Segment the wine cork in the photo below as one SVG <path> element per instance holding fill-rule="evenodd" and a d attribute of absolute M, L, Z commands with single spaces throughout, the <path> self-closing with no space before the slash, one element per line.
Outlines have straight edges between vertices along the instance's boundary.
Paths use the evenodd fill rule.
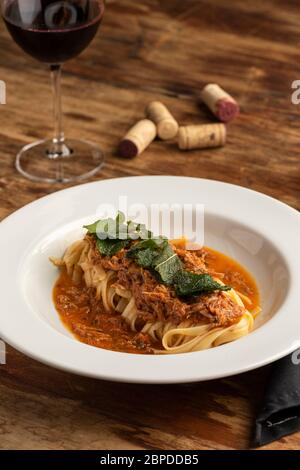
<path fill-rule="evenodd" d="M 155 125 L 150 119 L 144 119 L 137 122 L 128 132 L 122 140 L 119 145 L 119 152 L 122 157 L 128 158 L 132 158 L 142 153 L 150 144 L 155 138 L 157 133 L 157 129 Z"/>
<path fill-rule="evenodd" d="M 172 115 L 166 106 L 162 103 L 158 101 L 152 101 L 146 108 L 146 113 L 147 117 L 153 121 L 157 126 L 157 132 L 159 137 L 163 140 L 167 140 L 175 138 L 178 132 L 179 126 L 177 122 Z"/>
<path fill-rule="evenodd" d="M 187 150 L 191 149 L 217 147 L 225 145 L 226 139 L 226 129 L 225 125 L 220 123 L 215 124 L 197 125 L 192 125 L 179 128 L 178 139 L 178 145 L 181 150 Z"/>
<path fill-rule="evenodd" d="M 201 93 L 201 97 L 203 101 L 213 113 L 217 118 L 224 122 L 228 122 L 235 118 L 239 113 L 239 106 L 237 102 L 225 91 L 217 84 L 207 84 L 203 89 Z"/>

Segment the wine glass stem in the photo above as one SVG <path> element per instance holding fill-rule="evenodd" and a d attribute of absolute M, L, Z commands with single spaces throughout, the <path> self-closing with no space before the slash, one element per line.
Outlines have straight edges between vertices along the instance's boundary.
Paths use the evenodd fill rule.
<path fill-rule="evenodd" d="M 63 127 L 62 122 L 62 116 L 61 93 L 61 65 L 51 65 L 51 76 L 53 95 L 54 117 L 54 126 L 53 149 L 54 156 L 58 157 L 63 155 L 64 137 Z"/>

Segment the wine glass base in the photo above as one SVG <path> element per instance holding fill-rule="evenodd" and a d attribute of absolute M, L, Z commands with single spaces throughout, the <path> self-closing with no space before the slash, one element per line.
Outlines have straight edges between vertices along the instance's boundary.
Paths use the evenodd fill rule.
<path fill-rule="evenodd" d="M 98 146 L 92 143 L 85 141 L 73 139 L 66 139 L 61 147 L 59 153 L 54 151 L 55 146 L 52 139 L 35 142 L 25 146 L 18 154 L 16 160 L 16 168 L 23 176 L 33 181 L 51 183 L 68 183 L 83 180 L 96 174 L 100 169 L 104 162 L 104 157 L 102 152 Z"/>

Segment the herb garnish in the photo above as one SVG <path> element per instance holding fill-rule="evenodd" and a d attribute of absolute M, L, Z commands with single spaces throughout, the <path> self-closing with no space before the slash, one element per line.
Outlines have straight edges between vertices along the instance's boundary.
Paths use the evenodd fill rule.
<path fill-rule="evenodd" d="M 132 258 L 141 266 L 152 270 L 163 284 L 172 284 L 174 275 L 180 270 L 182 269 L 182 264 L 179 258 L 172 248 L 167 239 L 162 237 L 158 237 L 142 241 L 136 244 L 128 251 L 126 256 Z"/>
<path fill-rule="evenodd" d="M 148 231 L 144 224 L 137 224 L 131 221 L 125 222 L 125 215 L 119 211 L 115 220 L 110 218 L 99 220 L 92 224 L 85 226 L 89 233 L 96 238 L 96 244 L 100 253 L 106 256 L 112 256 L 119 252 L 121 249 L 126 248 L 131 244 L 132 240 L 138 241 L 130 247 L 126 254 L 127 257 L 134 259 L 137 264 L 142 267 L 148 269 L 155 275 L 159 282 L 168 285 L 173 285 L 175 291 L 178 296 L 193 296 L 216 291 L 214 290 L 224 291 L 231 290 L 230 286 L 222 285 L 217 282 L 208 274 L 201 274 L 185 271 L 179 257 L 174 251 L 167 238 L 163 237 L 154 237 L 152 232 Z"/>
<path fill-rule="evenodd" d="M 199 294 L 212 292 L 216 290 L 227 291 L 231 289 L 231 286 L 222 285 L 215 281 L 213 279 L 209 274 L 200 274 L 182 270 L 178 271 L 174 278 L 174 285 L 175 291 L 178 296 L 182 296 L 199 295 Z"/>
<path fill-rule="evenodd" d="M 96 243 L 100 253 L 106 256 L 112 256 L 122 249 L 128 246 L 132 240 L 136 240 L 144 238 L 151 238 L 153 234 L 147 230 L 145 224 L 137 224 L 131 221 L 125 222 L 125 216 L 122 212 L 118 212 L 116 219 L 109 218 L 96 221 L 92 224 L 84 226 L 88 231 L 89 234 L 93 235 L 96 239 Z"/>

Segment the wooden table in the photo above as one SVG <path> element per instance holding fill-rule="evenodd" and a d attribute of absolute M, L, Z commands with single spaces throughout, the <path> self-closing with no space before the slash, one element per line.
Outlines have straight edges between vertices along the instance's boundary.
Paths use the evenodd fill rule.
<path fill-rule="evenodd" d="M 300 78 L 300 12 L 298 2 L 277 0 L 221 2 L 217 0 L 143 0 L 113 0 L 109 2 L 101 32 L 91 46 L 79 57 L 66 65 L 63 82 L 66 133 L 71 136 L 78 136 L 98 142 L 106 152 L 106 164 L 98 179 L 131 175 L 164 174 L 195 176 L 225 181 L 256 189 L 300 209 L 300 108 L 291 103 L 291 81 Z M 7 449 L 170 449 L 241 449 L 250 447 L 254 417 L 259 407 L 269 367 L 227 379 L 190 385 L 158 386 L 115 384 L 80 377 L 52 369 L 30 359 L 8 346 L 7 364 L 0 367 L 0 447 Z M 22 145 L 52 133 L 51 98 L 47 71 L 21 52 L 11 39 L 2 24 L 0 32 L 0 78 L 7 82 L 7 106 L 0 106 L 0 214 L 3 218 L 27 203 L 62 187 L 30 183 L 17 174 L 14 168 L 15 154 Z M 145 105 L 152 99 L 164 100 L 181 124 L 210 122 L 214 119 L 199 102 L 198 96 L 203 83 L 219 82 L 238 99 L 242 110 L 240 117 L 229 126 L 228 143 L 224 148 L 183 153 L 179 151 L 174 143 L 155 142 L 141 157 L 126 161 L 116 157 L 116 144 L 129 126 L 142 116 Z M 266 446 L 273 449 L 300 448 L 300 433 Z M 5 289 L 5 280 L 1 280 L 1 286 Z"/>

